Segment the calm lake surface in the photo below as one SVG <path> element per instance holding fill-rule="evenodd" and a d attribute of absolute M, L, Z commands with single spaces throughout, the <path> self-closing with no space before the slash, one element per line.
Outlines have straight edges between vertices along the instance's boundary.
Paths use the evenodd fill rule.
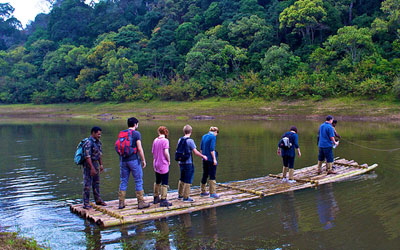
<path fill-rule="evenodd" d="M 113 147 L 119 130 L 125 129 L 125 121 L 112 121 L 106 122 L 98 120 L 82 121 L 19 122 L 3 120 L 0 125 L 0 226 L 9 230 L 20 231 L 24 236 L 33 237 L 40 243 L 55 249 L 299 249 L 400 249 L 400 150 L 391 152 L 371 150 L 366 148 L 389 149 L 400 148 L 400 135 L 399 124 L 375 122 L 338 122 L 337 131 L 344 139 L 335 151 L 335 156 L 353 159 L 360 163 L 379 164 L 375 172 L 345 181 L 323 186 L 317 189 L 308 189 L 268 197 L 258 200 L 241 203 L 145 223 L 102 229 L 69 212 L 69 204 L 82 202 L 82 170 L 73 163 L 73 155 L 78 142 L 89 135 L 91 126 L 102 126 L 103 159 L 105 171 L 101 176 L 101 191 L 104 201 L 117 199 L 119 180 L 119 161 Z M 154 179 L 152 164 L 151 146 L 159 125 L 166 125 L 170 131 L 171 156 L 173 155 L 178 138 L 182 135 L 182 128 L 187 122 L 195 128 L 192 135 L 198 147 L 202 136 L 211 125 L 220 127 L 220 133 L 217 139 L 217 149 L 219 153 L 219 165 L 217 171 L 217 183 L 257 177 L 281 171 L 281 158 L 276 155 L 276 145 L 281 136 L 292 125 L 296 125 L 299 131 L 299 142 L 303 157 L 296 158 L 295 169 L 316 164 L 318 151 L 316 133 L 321 122 L 285 120 L 281 121 L 141 121 L 139 127 L 148 165 L 144 172 L 144 188 L 146 193 L 151 195 Z M 179 172 L 176 162 L 172 162 L 170 169 L 170 188 L 176 190 Z M 194 185 L 199 185 L 202 169 L 200 160 L 196 159 Z M 134 197 L 134 184 L 131 178 L 127 197 Z M 348 142 L 358 143 L 364 147 L 352 145 Z"/>

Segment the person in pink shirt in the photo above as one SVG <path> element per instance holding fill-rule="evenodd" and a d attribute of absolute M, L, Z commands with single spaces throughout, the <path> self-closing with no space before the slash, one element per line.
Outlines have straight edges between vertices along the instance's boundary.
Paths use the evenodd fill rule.
<path fill-rule="evenodd" d="M 153 158 L 153 166 L 155 171 L 156 181 L 154 184 L 154 199 L 153 203 L 155 204 L 160 203 L 160 207 L 167 207 L 172 205 L 172 203 L 169 203 L 167 199 L 168 184 L 169 170 L 170 161 L 169 146 L 168 134 L 169 132 L 167 128 L 161 125 L 158 129 L 158 137 L 154 139 L 152 148 Z M 161 199 L 159 198 L 161 193 Z"/>

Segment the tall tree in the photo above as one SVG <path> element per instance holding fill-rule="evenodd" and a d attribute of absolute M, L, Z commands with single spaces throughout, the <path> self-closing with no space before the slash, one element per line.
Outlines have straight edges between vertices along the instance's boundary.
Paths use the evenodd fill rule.
<path fill-rule="evenodd" d="M 311 44 L 314 42 L 315 34 L 317 30 L 325 29 L 326 27 L 325 22 L 327 18 L 327 13 L 323 5 L 323 0 L 297 0 L 294 4 L 287 8 L 283 10 L 279 18 L 280 24 L 280 28 L 289 28 L 296 32 L 300 33 L 304 39 L 308 38 Z"/>

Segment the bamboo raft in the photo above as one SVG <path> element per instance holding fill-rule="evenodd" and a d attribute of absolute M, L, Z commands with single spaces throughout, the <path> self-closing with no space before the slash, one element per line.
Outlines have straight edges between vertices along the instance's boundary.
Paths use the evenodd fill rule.
<path fill-rule="evenodd" d="M 239 181 L 235 181 L 227 183 L 218 183 L 217 188 L 217 192 L 220 196 L 219 200 L 208 197 L 200 197 L 200 188 L 192 188 L 190 196 L 196 200 L 192 203 L 186 203 L 178 199 L 178 195 L 176 190 L 168 193 L 168 199 L 173 205 L 169 207 L 159 207 L 159 204 L 152 204 L 153 198 L 151 195 L 145 197 L 145 201 L 152 203 L 149 208 L 138 210 L 136 198 L 126 200 L 126 207 L 123 209 L 118 209 L 118 200 L 109 201 L 106 206 L 101 206 L 91 203 L 94 208 L 87 210 L 80 204 L 70 205 L 71 211 L 103 227 L 107 227 L 158 219 L 226 205 L 247 201 L 281 193 L 307 188 L 311 188 L 328 183 L 339 181 L 371 171 L 379 165 L 375 164 L 369 166 L 365 164 L 360 165 L 356 162 L 343 159 L 336 158 L 333 165 L 335 169 L 336 174 L 327 175 L 326 173 L 317 175 L 317 165 L 295 170 L 294 175 L 295 183 L 281 182 L 282 174 L 271 174 L 267 176 Z"/>

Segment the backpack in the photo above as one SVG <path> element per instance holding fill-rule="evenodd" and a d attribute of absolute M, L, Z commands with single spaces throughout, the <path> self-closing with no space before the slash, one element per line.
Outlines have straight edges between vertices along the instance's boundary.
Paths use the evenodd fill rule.
<path fill-rule="evenodd" d="M 191 154 L 191 153 L 187 145 L 187 142 L 186 142 L 188 138 L 181 137 L 175 153 L 175 160 L 178 161 L 184 162 L 184 161 L 188 160 Z"/>
<path fill-rule="evenodd" d="M 129 129 L 127 130 L 120 131 L 118 138 L 115 143 L 115 149 L 117 153 L 121 156 L 125 158 L 137 153 L 137 149 L 136 144 L 133 140 L 133 131 Z"/>
<path fill-rule="evenodd" d="M 76 149 L 74 160 L 75 164 L 78 165 L 83 165 L 83 164 L 85 161 L 84 149 L 83 148 L 85 144 L 88 140 L 88 138 L 85 138 L 79 143 Z"/>
<path fill-rule="evenodd" d="M 285 133 L 282 137 L 278 144 L 279 146 L 279 148 L 286 150 L 290 149 L 292 147 L 292 143 L 290 141 L 291 135 L 290 135 L 287 133 Z"/>

